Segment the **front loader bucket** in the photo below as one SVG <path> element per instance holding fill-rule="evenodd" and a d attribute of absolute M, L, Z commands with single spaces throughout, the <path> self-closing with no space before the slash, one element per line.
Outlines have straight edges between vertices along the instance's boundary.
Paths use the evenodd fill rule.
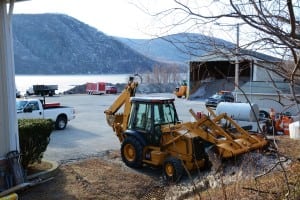
<path fill-rule="evenodd" d="M 241 138 L 235 139 L 231 141 L 220 141 L 217 145 L 216 143 L 217 150 L 219 154 L 222 158 L 228 158 L 236 156 L 253 150 L 260 149 L 267 145 L 267 140 L 265 140 L 265 139 L 255 135 L 251 135 L 251 137 L 255 138 L 256 142 L 255 143 L 251 143 L 247 140 L 243 138 Z"/>
<path fill-rule="evenodd" d="M 215 119 L 213 120 L 206 116 L 203 116 L 199 119 L 196 114 L 190 109 L 191 114 L 194 116 L 197 121 L 194 125 L 189 126 L 194 128 L 190 130 L 200 136 L 204 140 L 216 145 L 217 151 L 222 158 L 228 158 L 236 156 L 253 150 L 260 149 L 267 145 L 267 140 L 257 134 L 251 134 L 243 129 L 241 127 L 225 114 L 222 114 L 218 116 L 214 115 Z M 222 127 L 218 122 L 223 119 L 228 120 L 235 128 L 237 132 L 233 133 L 227 129 Z"/>

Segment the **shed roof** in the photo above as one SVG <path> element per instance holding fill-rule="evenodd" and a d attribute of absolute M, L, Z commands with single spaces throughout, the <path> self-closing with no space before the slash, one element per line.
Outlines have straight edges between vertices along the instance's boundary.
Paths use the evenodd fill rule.
<path fill-rule="evenodd" d="M 236 55 L 233 48 L 232 50 L 229 49 L 216 49 L 218 50 L 211 51 L 197 58 L 194 62 L 198 61 L 199 62 L 204 62 L 223 61 L 235 61 L 236 57 Z M 257 52 L 243 49 L 240 49 L 240 51 L 238 57 L 239 60 L 258 60 L 272 62 L 279 62 L 282 60 L 281 59 L 271 56 Z"/>

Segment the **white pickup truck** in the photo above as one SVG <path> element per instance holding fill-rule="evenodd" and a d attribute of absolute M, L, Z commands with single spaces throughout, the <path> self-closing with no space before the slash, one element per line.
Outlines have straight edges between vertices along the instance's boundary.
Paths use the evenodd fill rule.
<path fill-rule="evenodd" d="M 75 109 L 71 107 L 64 106 L 60 106 L 60 104 L 58 103 L 42 104 L 43 101 L 39 99 L 17 99 L 16 101 L 17 117 L 19 119 L 28 119 L 39 118 L 50 119 L 54 121 L 55 123 L 55 127 L 57 130 L 61 130 L 65 129 L 68 122 L 69 121 L 75 118 Z"/>

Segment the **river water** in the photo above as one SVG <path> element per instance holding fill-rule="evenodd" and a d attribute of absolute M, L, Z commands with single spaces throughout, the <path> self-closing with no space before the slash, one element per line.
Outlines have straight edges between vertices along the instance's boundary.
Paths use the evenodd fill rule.
<path fill-rule="evenodd" d="M 21 92 L 22 95 L 25 94 L 26 90 L 33 85 L 39 84 L 52 85 L 58 85 L 58 89 L 57 93 L 60 93 L 70 89 L 74 87 L 75 86 L 84 84 L 88 82 L 104 82 L 116 84 L 117 83 L 126 83 L 128 82 L 129 74 L 107 74 L 105 75 L 16 75 L 15 78 L 16 85 L 17 89 Z"/>

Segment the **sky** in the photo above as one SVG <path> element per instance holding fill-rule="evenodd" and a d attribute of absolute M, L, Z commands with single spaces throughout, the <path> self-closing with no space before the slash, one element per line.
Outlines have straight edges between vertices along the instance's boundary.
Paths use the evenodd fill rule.
<path fill-rule="evenodd" d="M 158 12 L 171 6 L 174 0 L 109 0 L 105 1 L 101 0 L 31 0 L 29 1 L 19 2 L 14 4 L 14 14 L 27 13 L 59 13 L 66 14 L 92 26 L 108 35 L 132 38 L 138 38 L 143 39 L 150 38 L 155 34 L 160 30 L 155 28 L 156 20 L 144 11 L 145 8 L 151 10 L 151 12 Z"/>
<path fill-rule="evenodd" d="M 141 39 L 146 39 L 183 32 L 188 32 L 199 33 L 212 36 L 212 33 L 204 33 L 205 29 L 204 27 L 200 28 L 204 30 L 191 30 L 192 25 L 187 23 L 183 25 L 170 27 L 168 25 L 176 23 L 181 19 L 185 17 L 185 14 L 178 13 L 174 14 L 166 15 L 162 18 L 159 16 L 154 17 L 149 14 L 153 15 L 171 8 L 178 7 L 178 5 L 174 3 L 174 0 L 29 0 L 15 3 L 14 8 L 14 14 L 27 13 L 35 14 L 40 13 L 58 13 L 68 15 L 91 26 L 108 35 L 128 38 Z M 187 3 L 192 7 L 197 9 L 201 14 L 215 11 L 215 3 L 221 0 L 196 1 L 198 0 L 183 0 L 183 2 Z M 232 40 L 232 34 L 228 34 L 229 36 L 227 40 Z M 220 35 L 223 37 L 224 33 Z M 219 35 L 213 35 L 218 37 Z"/>

